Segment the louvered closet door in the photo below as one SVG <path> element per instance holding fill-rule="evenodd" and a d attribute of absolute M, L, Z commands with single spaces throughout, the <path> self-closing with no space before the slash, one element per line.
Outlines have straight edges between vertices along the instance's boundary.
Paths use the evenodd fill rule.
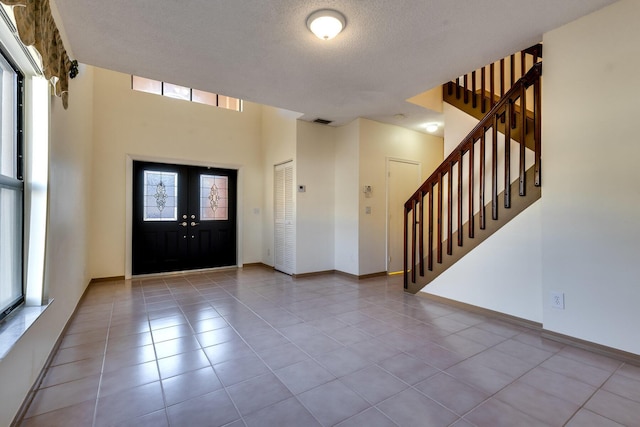
<path fill-rule="evenodd" d="M 295 269 L 295 208 L 294 201 L 293 162 L 289 162 L 275 166 L 274 175 L 274 216 L 275 220 L 274 229 L 275 233 L 274 240 L 274 265 L 275 269 L 288 274 L 293 274 Z"/>

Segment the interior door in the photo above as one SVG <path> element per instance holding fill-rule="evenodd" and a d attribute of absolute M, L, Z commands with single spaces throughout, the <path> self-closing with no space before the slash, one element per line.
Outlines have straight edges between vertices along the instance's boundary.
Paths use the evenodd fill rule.
<path fill-rule="evenodd" d="M 404 204 L 413 193 L 417 190 L 421 180 L 419 163 L 405 161 L 389 160 L 388 179 L 387 183 L 388 189 L 388 257 L 387 272 L 391 274 L 403 271 L 404 217 Z"/>
<path fill-rule="evenodd" d="M 274 268 L 279 271 L 289 274 L 295 274 L 295 240 L 296 236 L 295 225 L 295 206 L 294 195 L 293 162 L 290 161 L 283 164 L 276 165 L 274 169 Z"/>
<path fill-rule="evenodd" d="M 236 265 L 236 195 L 237 175 L 235 170 L 143 162 L 134 162 L 132 268 L 133 274 L 145 274 Z"/>

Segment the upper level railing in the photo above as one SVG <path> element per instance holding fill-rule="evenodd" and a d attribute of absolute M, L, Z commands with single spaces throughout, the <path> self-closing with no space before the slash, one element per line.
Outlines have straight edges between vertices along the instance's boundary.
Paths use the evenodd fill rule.
<path fill-rule="evenodd" d="M 445 96 L 452 96 L 475 108 L 479 105 L 482 113 L 493 107 L 498 100 L 535 64 L 542 59 L 542 44 L 537 44 L 518 53 L 514 54 L 460 77 L 446 84 Z"/>
<path fill-rule="evenodd" d="M 499 185 L 504 188 L 504 208 L 511 208 L 511 197 L 512 169 L 517 170 L 520 196 L 525 196 L 527 163 L 533 164 L 535 186 L 541 186 L 541 83 L 542 63 L 535 61 L 531 69 L 508 89 L 498 101 L 494 102 L 485 116 L 409 199 L 404 205 L 404 286 L 408 287 L 409 270 L 411 274 L 411 282 L 416 283 L 416 266 L 422 276 L 424 276 L 426 258 L 427 269 L 432 270 L 434 261 L 442 263 L 444 243 L 449 256 L 453 252 L 453 230 L 457 227 L 457 246 L 463 246 L 463 222 L 466 215 L 468 236 L 473 239 L 475 231 L 475 214 L 477 209 L 480 229 L 484 230 L 487 223 L 486 208 L 491 205 L 491 219 L 497 220 L 499 210 L 498 201 Z M 514 151 L 512 134 L 517 131 L 522 137 L 521 142 Z M 511 161 L 512 151 L 517 154 L 517 163 Z M 490 178 L 490 190 L 486 192 L 487 174 Z M 527 105 L 532 105 L 532 111 L 527 111 Z M 527 102 L 527 97 L 533 97 L 532 102 Z M 490 161 L 486 158 L 490 150 Z M 516 106 L 520 106 L 518 115 Z M 454 209 L 456 220 L 454 224 Z"/>

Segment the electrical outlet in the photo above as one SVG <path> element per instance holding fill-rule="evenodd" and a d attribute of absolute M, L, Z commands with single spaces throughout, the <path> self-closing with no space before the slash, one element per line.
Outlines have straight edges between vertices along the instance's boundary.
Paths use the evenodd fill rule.
<path fill-rule="evenodd" d="M 552 308 L 563 310 L 565 309 L 564 294 L 565 293 L 559 292 L 550 292 L 550 298 L 551 296 L 550 304 Z"/>
<path fill-rule="evenodd" d="M 270 256 L 270 250 L 268 247 L 267 252 L 267 256 Z"/>

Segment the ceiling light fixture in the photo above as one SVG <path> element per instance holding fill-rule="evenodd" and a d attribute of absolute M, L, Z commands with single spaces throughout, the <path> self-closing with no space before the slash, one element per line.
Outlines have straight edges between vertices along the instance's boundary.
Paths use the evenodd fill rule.
<path fill-rule="evenodd" d="M 346 25 L 346 20 L 343 14 L 337 11 L 328 9 L 324 9 L 313 12 L 307 19 L 307 26 L 311 32 L 321 39 L 325 40 L 329 40 L 335 37 L 343 30 Z"/>
<path fill-rule="evenodd" d="M 439 126 L 438 123 L 427 123 L 426 126 L 426 131 L 430 133 L 434 133 L 438 130 Z"/>

